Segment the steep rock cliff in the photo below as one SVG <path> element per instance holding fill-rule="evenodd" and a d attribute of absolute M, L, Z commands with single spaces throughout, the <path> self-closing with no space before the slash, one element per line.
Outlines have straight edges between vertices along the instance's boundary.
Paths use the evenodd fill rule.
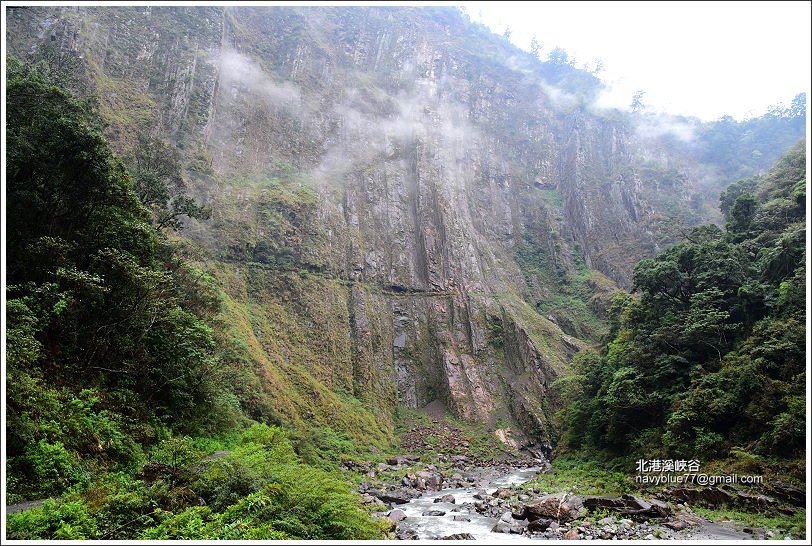
<path fill-rule="evenodd" d="M 500 418 L 514 422 L 533 440 L 556 441 L 550 422 L 558 400 L 549 385 L 566 370 L 569 358 L 600 330 L 601 314 L 614 283 L 628 285 L 632 264 L 658 247 L 653 232 L 665 207 L 687 201 L 695 190 L 697 172 L 641 139 L 624 116 L 596 111 L 589 105 L 597 81 L 588 74 L 566 65 L 543 63 L 470 22 L 454 9 L 386 8 L 31 8 L 8 10 L 10 53 L 55 66 L 78 92 L 97 95 L 112 141 L 126 156 L 140 131 L 165 136 L 181 151 L 191 192 L 215 211 L 210 222 L 190 223 L 183 233 L 210 252 L 209 270 L 220 280 L 228 303 L 224 319 L 249 339 L 240 351 L 272 404 L 254 410 L 258 418 L 271 411 L 286 420 L 310 419 L 351 431 L 354 425 L 337 418 L 359 401 L 377 420 L 361 426 L 389 433 L 394 406 L 422 407 L 438 397 L 459 417 L 492 425 Z M 664 203 L 658 184 L 662 174 L 670 174 L 669 203 Z"/>

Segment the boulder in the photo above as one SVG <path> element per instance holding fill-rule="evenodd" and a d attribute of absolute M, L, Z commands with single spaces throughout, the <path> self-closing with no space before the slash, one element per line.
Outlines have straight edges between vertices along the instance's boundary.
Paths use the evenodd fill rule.
<path fill-rule="evenodd" d="M 363 505 L 375 504 L 379 502 L 379 501 L 380 500 L 373 496 L 366 493 L 361 494 L 361 501 Z"/>
<path fill-rule="evenodd" d="M 422 496 L 420 492 L 410 488 L 403 488 L 390 491 L 378 491 L 370 490 L 369 494 L 374 496 L 384 503 L 399 504 L 404 504 L 415 498 Z"/>
<path fill-rule="evenodd" d="M 575 529 L 571 529 L 565 533 L 564 538 L 566 540 L 577 540 L 581 538 L 579 532 Z"/>
<path fill-rule="evenodd" d="M 407 518 L 407 517 L 404 511 L 400 509 L 395 509 L 388 512 L 387 516 L 390 520 L 394 522 L 398 522 L 403 520 Z"/>
<path fill-rule="evenodd" d="M 534 503 L 526 506 L 526 511 L 530 519 L 536 519 L 539 517 L 554 519 L 563 522 L 570 521 L 578 518 L 583 511 L 583 503 L 580 497 L 565 493 L 556 493 L 543 496 Z"/>
<path fill-rule="evenodd" d="M 430 510 L 422 513 L 422 516 L 443 516 L 447 513 L 446 512 L 441 510 Z"/>
<path fill-rule="evenodd" d="M 419 540 L 419 537 L 416 531 L 412 529 L 401 529 L 399 528 L 396 532 L 396 538 L 399 540 Z"/>
<path fill-rule="evenodd" d="M 514 491 L 509 488 L 498 488 L 492 495 L 493 497 L 501 499 L 507 499 L 514 495 Z"/>
<path fill-rule="evenodd" d="M 454 496 L 450 494 L 447 494 L 440 497 L 435 498 L 433 502 L 435 503 L 439 503 L 441 502 L 455 504 L 456 500 Z"/>
<path fill-rule="evenodd" d="M 775 497 L 782 501 L 797 507 L 804 507 L 806 502 L 806 496 L 805 491 L 795 487 L 778 482 L 771 488 L 772 492 Z"/>
<path fill-rule="evenodd" d="M 584 506 L 591 511 L 598 509 L 605 509 L 617 512 L 624 515 L 635 516 L 639 518 L 658 518 L 667 517 L 672 513 L 667 504 L 658 500 L 647 501 L 641 498 L 628 494 L 621 497 L 604 497 L 598 496 L 584 497 L 583 502 Z"/>
<path fill-rule="evenodd" d="M 661 501 L 654 499 L 647 501 L 641 498 L 627 494 L 622 496 L 622 498 L 626 505 L 625 509 L 621 510 L 623 514 L 649 518 L 660 518 L 669 516 L 671 511 L 667 504 Z"/>
<path fill-rule="evenodd" d="M 475 540 L 475 538 L 472 534 L 468 533 L 455 533 L 457 534 L 448 535 L 440 538 L 440 540 Z"/>
<path fill-rule="evenodd" d="M 690 523 L 689 523 L 684 520 L 680 519 L 677 519 L 664 522 L 662 525 L 676 531 L 679 531 L 690 527 Z"/>
<path fill-rule="evenodd" d="M 527 527 L 528 531 L 535 532 L 542 532 L 548 529 L 553 521 L 549 519 L 540 518 L 533 520 L 528 522 Z"/>
<path fill-rule="evenodd" d="M 442 484 L 443 480 L 442 474 L 436 471 L 425 470 L 415 473 L 417 480 L 417 489 L 426 489 L 435 490 L 439 489 Z"/>
<path fill-rule="evenodd" d="M 620 497 L 593 496 L 583 497 L 583 505 L 591 511 L 599 508 L 606 509 L 621 509 L 627 505 Z"/>
<path fill-rule="evenodd" d="M 730 506 L 734 504 L 734 496 L 730 493 L 718 487 L 695 488 L 685 487 L 676 487 L 666 490 L 666 494 L 679 500 L 693 504 L 698 504 L 711 507 L 722 506 Z"/>
<path fill-rule="evenodd" d="M 495 533 L 516 534 L 521 534 L 521 527 L 513 523 L 510 523 L 503 520 L 499 520 L 490 531 Z"/>

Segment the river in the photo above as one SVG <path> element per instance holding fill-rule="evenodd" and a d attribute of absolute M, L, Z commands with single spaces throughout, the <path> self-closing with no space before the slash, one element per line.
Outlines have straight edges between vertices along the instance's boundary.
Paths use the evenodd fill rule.
<path fill-rule="evenodd" d="M 489 494 L 498 488 L 524 483 L 535 477 L 540 470 L 537 466 L 523 469 L 515 469 L 511 472 L 491 481 L 487 485 L 460 489 L 445 489 L 431 493 L 396 507 L 404 511 L 407 517 L 399 525 L 399 529 L 410 529 L 415 531 L 420 539 L 432 539 L 460 533 L 468 533 L 478 540 L 487 540 L 491 543 L 500 543 L 508 541 L 527 541 L 528 537 L 523 535 L 490 532 L 499 519 L 485 516 L 473 510 L 473 504 L 476 500 L 473 496 L 477 490 L 485 489 Z M 456 503 L 434 502 L 435 498 L 450 494 L 454 496 Z M 432 510 L 439 510 L 446 513 L 442 516 L 425 516 L 421 514 Z M 470 509 L 464 505 L 470 505 Z"/>

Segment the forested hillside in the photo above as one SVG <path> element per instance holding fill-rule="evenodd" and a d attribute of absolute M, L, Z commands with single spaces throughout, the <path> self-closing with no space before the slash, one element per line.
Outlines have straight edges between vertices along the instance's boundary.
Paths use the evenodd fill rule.
<path fill-rule="evenodd" d="M 642 260 L 634 269 L 634 292 L 617 297 L 612 305 L 610 341 L 598 352 L 583 352 L 576 356 L 576 375 L 571 380 L 575 399 L 567 411 L 567 439 L 572 447 L 587 446 L 622 454 L 702 456 L 707 459 L 724 457 L 736 448 L 761 455 L 801 459 L 805 440 L 805 278 L 806 189 L 805 142 L 801 142 L 780 159 L 766 175 L 738 181 L 727 188 L 721 196 L 721 208 L 726 220 L 725 230 L 711 224 L 691 229 L 680 242 L 653 259 Z"/>
<path fill-rule="evenodd" d="M 138 199 L 132 177 L 109 148 L 92 105 L 74 98 L 38 73 L 11 60 L 8 73 L 7 164 L 8 225 L 7 380 L 7 501 L 63 496 L 63 501 L 48 501 L 42 510 L 22 513 L 9 520 L 9 538 L 377 538 L 385 530 L 359 508 L 347 485 L 336 473 L 340 446 L 352 449 L 352 441 L 329 431 L 298 438 L 281 429 L 258 424 L 239 435 L 251 421 L 239 408 L 252 396 L 234 377 L 247 372 L 228 365 L 214 329 L 224 298 L 209 276 L 189 263 L 182 242 L 157 228 L 160 223 Z M 234 449 L 228 457 L 205 461 L 212 435 L 227 436 Z M 267 506 L 263 512 L 248 510 L 253 502 Z M 197 505 L 205 497 L 211 507 L 183 509 Z"/>

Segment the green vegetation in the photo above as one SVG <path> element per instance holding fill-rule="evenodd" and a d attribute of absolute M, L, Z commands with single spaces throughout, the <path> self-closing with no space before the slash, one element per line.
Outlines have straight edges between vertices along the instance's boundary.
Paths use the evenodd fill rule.
<path fill-rule="evenodd" d="M 726 180 L 749 177 L 768 168 L 805 133 L 806 121 L 806 95 L 802 92 L 794 98 L 789 106 L 773 105 L 765 115 L 739 122 L 728 116 L 702 126 L 698 138 L 699 157 L 703 161 L 718 167 Z"/>
<path fill-rule="evenodd" d="M 182 219 L 184 216 L 195 219 L 206 220 L 211 216 L 211 210 L 198 204 L 185 193 L 186 185 L 182 175 L 181 159 L 178 150 L 165 141 L 154 138 L 149 138 L 142 134 L 139 138 L 133 157 L 130 162 L 135 190 L 142 204 L 150 208 L 153 215 L 153 222 L 158 230 L 168 229 L 178 230 L 183 227 Z"/>
<path fill-rule="evenodd" d="M 287 433 L 278 427 L 255 425 L 242 434 L 231 452 L 220 458 L 205 458 L 190 439 L 172 438 L 159 443 L 149 455 L 150 461 L 136 477 L 120 472 L 102 475 L 83 487 L 74 487 L 57 500 L 48 500 L 42 507 L 8 516 L 8 537 L 12 539 L 144 539 L 166 540 L 179 539 L 371 539 L 384 537 L 385 528 L 366 511 L 359 508 L 357 497 L 338 473 L 313 467 L 298 456 Z"/>
<path fill-rule="evenodd" d="M 357 13 L 341 8 L 308 20 L 313 10 L 238 13 L 220 7 L 60 11 L 39 46 L 11 31 L 15 51 L 43 61 L 36 68 L 8 59 L 7 504 L 48 498 L 41 507 L 8 516 L 9 539 L 384 539 L 386 531 L 349 487 L 362 479 L 381 487 L 431 463 L 451 473 L 450 453 L 490 462 L 515 454 L 494 435 L 514 414 L 525 417 L 528 438 L 556 444 L 559 394 L 573 402 L 559 416 L 569 448 L 608 453 L 625 462 L 634 454 L 681 454 L 715 459 L 712 464 L 801 478 L 804 435 L 804 153 L 796 150 L 767 175 L 738 181 L 721 195 L 727 233 L 707 225 L 689 232 L 690 240 L 639 266 L 634 279 L 640 298 L 621 293 L 610 279 L 590 270 L 568 224 L 573 194 L 550 186 L 563 127 L 577 136 L 575 178 L 584 183 L 586 224 L 610 181 L 640 180 L 655 212 L 679 213 L 685 180 L 678 164 L 580 168 L 582 152 L 597 153 L 595 164 L 615 165 L 616 154 L 587 142 L 631 132 L 632 117 L 621 113 L 587 114 L 602 83 L 556 47 L 545 62 L 516 48 L 451 8 L 428 9 L 412 20 L 412 8 Z M 410 88 L 383 70 L 366 71 L 367 41 L 403 18 L 402 30 L 425 27 L 427 48 L 446 51 L 455 75 L 479 86 L 464 120 L 499 145 L 486 155 L 472 154 L 482 184 L 508 198 L 510 231 L 497 235 L 485 214 L 475 235 L 495 246 L 475 245 L 486 278 L 505 265 L 505 292 L 455 290 L 420 292 L 450 308 L 410 306 L 414 279 L 436 273 L 424 255 L 405 269 L 385 228 L 402 229 L 456 281 L 457 223 L 441 190 L 426 196 L 422 176 L 444 176 L 443 155 L 409 154 L 398 138 L 361 145 L 373 160 L 333 157 L 354 122 L 336 114 L 344 102 L 366 119 L 395 121 Z M 402 311 L 406 318 L 418 317 L 421 338 L 400 353 L 426 364 L 468 337 L 477 368 L 462 379 L 496 394 L 489 427 L 445 417 L 439 425 L 424 415 L 399 408 L 391 332 Z M 753 177 L 799 128 L 804 101 L 751 122 L 701 126 L 700 156 L 724 172 Z M 225 85 L 224 62 L 210 62 L 224 36 L 263 63 L 270 81 L 294 80 L 302 111 L 274 107 L 239 84 Z M 553 472 L 530 486 L 605 494 L 627 492 L 627 477 L 590 459 L 558 458 Z M 644 225 L 639 238 L 600 241 L 602 263 L 621 277 L 637 251 L 673 241 Z M 420 465 L 357 472 L 357 462 L 378 462 L 411 446 L 422 455 Z M 442 398 L 441 367 L 420 365 L 428 380 L 417 399 Z M 567 375 L 571 353 L 605 337 L 607 348 L 577 354 L 574 376 Z M 412 114 L 432 123 L 448 121 L 432 102 Z M 700 194 L 689 197 L 690 221 L 707 217 Z M 509 254 L 513 251 L 527 290 L 521 297 L 510 287 L 516 278 Z M 433 428 L 411 444 L 396 439 L 418 425 Z M 309 51 L 310 65 L 277 53 L 288 50 Z M 352 168 L 324 174 L 332 160 L 347 159 Z M 402 67 L 404 59 L 380 56 L 373 65 Z M 526 124 L 501 113 L 501 106 L 527 114 Z M 521 353 L 525 347 L 539 356 L 532 371 Z M 434 141 L 414 132 L 415 152 Z M 432 227 L 412 230 L 430 208 Z M 394 212 L 417 199 L 413 217 Z M 197 202 L 187 192 L 185 177 L 194 177 Z M 458 296 L 477 303 L 459 314 Z M 196 242 L 177 236 L 186 223 Z M 23 26 L 28 11 L 8 12 Z M 637 220 L 638 207 L 632 198 L 626 212 Z M 329 74 L 311 70 L 324 62 Z"/>
<path fill-rule="evenodd" d="M 530 226 L 522 243 L 516 247 L 516 260 L 532 292 L 537 292 L 540 287 L 544 287 L 544 296 L 534 298 L 530 295 L 531 300 L 536 299 L 535 310 L 543 316 L 552 318 L 563 331 L 578 338 L 598 341 L 606 332 L 606 294 L 612 294 L 617 290 L 613 283 L 601 274 L 588 268 L 577 244 L 568 257 L 558 233 L 551 233 L 549 238 L 542 238 L 534 226 Z"/>
<path fill-rule="evenodd" d="M 284 325 L 294 346 L 304 330 L 283 306 L 251 306 L 233 301 L 204 266 L 190 261 L 199 251 L 161 231 L 180 229 L 180 215 L 206 217 L 182 192 L 177 164 L 165 142 L 147 141 L 135 157 L 136 182 L 102 137 L 102 126 L 91 101 L 80 101 L 50 82 L 44 74 L 10 58 L 8 65 L 8 200 L 15 205 L 8 209 L 7 443 L 8 503 L 50 497 L 42 507 L 8 516 L 9 539 L 258 538 L 366 539 L 384 537 L 384 529 L 362 508 L 337 469 L 343 457 L 359 452 L 350 429 L 365 445 L 386 445 L 390 440 L 375 416 L 350 394 L 333 393 L 319 380 L 331 380 L 303 367 L 306 354 L 285 365 L 272 365 L 251 321 L 270 332 Z M 327 324 L 337 308 L 346 315 L 346 300 L 323 301 L 313 311 Z M 222 326 L 231 320 L 255 337 L 245 340 Z M 273 389 L 274 373 L 294 407 L 285 414 L 285 398 Z M 313 427 L 300 417 L 306 412 L 325 425 Z M 323 282 L 290 274 L 290 283 Z M 287 426 L 253 424 L 253 419 Z M 205 456 L 213 451 L 225 452 L 212 459 Z M 264 274 L 262 282 L 281 282 Z M 190 207 L 176 207 L 179 198 Z"/>
<path fill-rule="evenodd" d="M 554 458 L 551 470 L 547 473 L 540 475 L 535 479 L 522 485 L 524 489 L 539 489 L 543 492 L 567 491 L 574 494 L 585 495 L 618 495 L 629 493 L 633 488 L 633 483 L 628 472 L 609 469 L 609 465 L 588 458 L 572 456 Z"/>
<path fill-rule="evenodd" d="M 680 242 L 654 259 L 641 260 L 634 272 L 634 286 L 640 297 L 620 294 L 613 303 L 610 341 L 600 352 L 586 351 L 575 359 L 576 379 L 571 388 L 572 402 L 565 415 L 569 448 L 591 447 L 615 454 L 666 455 L 713 459 L 727 456 L 735 447 L 761 455 L 790 459 L 801 456 L 805 440 L 804 412 L 805 360 L 805 249 L 805 146 L 801 142 L 759 180 L 736 183 L 721 198 L 728 226 L 725 232 L 713 225 L 695 228 Z"/>
<path fill-rule="evenodd" d="M 698 515 L 714 522 L 732 522 L 740 525 L 771 530 L 775 533 L 771 538 L 777 540 L 789 538 L 796 540 L 805 536 L 806 522 L 806 511 L 801 509 L 791 515 L 769 515 L 726 509 L 715 509 L 696 507 L 692 510 Z"/>

